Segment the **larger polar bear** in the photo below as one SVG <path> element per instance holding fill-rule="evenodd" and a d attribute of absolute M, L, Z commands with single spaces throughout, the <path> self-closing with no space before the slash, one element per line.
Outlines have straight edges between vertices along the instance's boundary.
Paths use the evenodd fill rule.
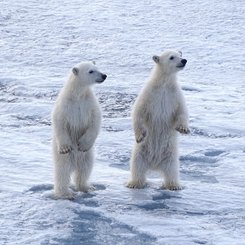
<path fill-rule="evenodd" d="M 147 170 L 151 169 L 160 171 L 164 178 L 165 183 L 162 187 L 172 190 L 177 190 L 182 189 L 179 180 L 179 164 L 177 138 L 177 131 L 185 134 L 189 132 L 188 125 L 188 114 L 184 98 L 177 80 L 176 74 L 185 67 L 187 60 L 182 58 L 181 52 L 176 52 L 168 50 L 158 56 L 153 56 L 153 59 L 156 64 L 151 77 L 137 98 L 133 110 L 133 124 L 136 140 L 131 160 L 131 179 L 126 186 L 133 188 L 143 188 L 145 184 Z"/>
<path fill-rule="evenodd" d="M 65 84 L 58 96 L 52 116 L 53 136 L 53 153 L 55 172 L 54 190 L 56 198 L 64 198 L 71 199 L 75 196 L 69 188 L 71 174 L 73 173 L 76 190 L 85 192 L 89 191 L 92 187 L 88 185 L 88 181 L 92 168 L 94 159 L 93 146 L 100 129 L 101 119 L 101 113 L 99 105 L 91 87 L 94 83 L 101 83 L 105 80 L 107 76 L 99 71 L 93 62 L 82 62 L 74 67 L 67 82 Z"/>

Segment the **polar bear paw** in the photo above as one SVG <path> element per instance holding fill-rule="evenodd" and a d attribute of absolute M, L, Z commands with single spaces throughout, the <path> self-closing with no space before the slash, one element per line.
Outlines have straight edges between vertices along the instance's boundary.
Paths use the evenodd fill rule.
<path fill-rule="evenodd" d="M 58 199 L 63 199 L 74 200 L 76 195 L 75 194 L 73 191 L 69 190 L 68 190 L 64 192 L 56 192 L 55 194 L 55 198 Z"/>
<path fill-rule="evenodd" d="M 78 144 L 78 150 L 82 152 L 86 152 L 90 150 L 91 147 L 87 146 L 87 147 L 82 146 L 84 145 Z"/>
<path fill-rule="evenodd" d="M 180 184 L 176 183 L 177 184 L 164 184 L 162 187 L 162 189 L 167 189 L 172 191 L 176 191 L 184 189 L 183 188 Z"/>
<path fill-rule="evenodd" d="M 90 192 L 94 191 L 97 189 L 92 185 L 86 185 L 82 186 L 79 186 L 78 191 L 87 193 Z"/>
<path fill-rule="evenodd" d="M 61 147 L 60 145 L 59 152 L 61 154 L 66 154 L 72 151 L 72 147 L 69 145 L 62 145 Z"/>
<path fill-rule="evenodd" d="M 182 134 L 189 134 L 190 132 L 189 128 L 185 126 L 181 125 L 179 126 L 178 127 L 177 125 L 176 130 Z"/>
<path fill-rule="evenodd" d="M 141 133 L 137 135 L 136 136 L 136 141 L 137 143 L 141 143 L 144 139 L 146 137 L 147 133 L 145 129 L 141 130 Z"/>
<path fill-rule="evenodd" d="M 141 181 L 129 181 L 126 186 L 126 187 L 136 189 L 143 189 L 145 187 L 145 183 Z"/>

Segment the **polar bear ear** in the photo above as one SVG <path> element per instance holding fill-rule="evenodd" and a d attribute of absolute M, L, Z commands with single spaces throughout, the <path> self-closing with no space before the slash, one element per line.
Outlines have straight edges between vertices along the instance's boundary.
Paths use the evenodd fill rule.
<path fill-rule="evenodd" d="M 178 51 L 178 52 L 180 55 L 181 58 L 182 56 L 182 51 Z"/>
<path fill-rule="evenodd" d="M 91 62 L 95 65 L 96 65 L 96 62 L 94 61 Z"/>
<path fill-rule="evenodd" d="M 76 67 L 75 66 L 72 70 L 72 71 L 74 75 L 78 75 L 79 71 L 80 70 Z"/>
<path fill-rule="evenodd" d="M 160 57 L 156 55 L 155 54 L 152 58 L 154 62 L 158 64 L 160 61 Z"/>

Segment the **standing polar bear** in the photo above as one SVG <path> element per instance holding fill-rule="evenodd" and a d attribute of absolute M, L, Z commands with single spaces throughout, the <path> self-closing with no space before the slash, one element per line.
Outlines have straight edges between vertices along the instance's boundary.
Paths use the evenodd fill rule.
<path fill-rule="evenodd" d="M 101 111 L 97 100 L 90 86 L 96 83 L 101 83 L 105 80 L 107 76 L 98 70 L 94 63 L 86 62 L 82 62 L 74 67 L 67 82 L 65 84 L 58 96 L 52 116 L 53 134 L 53 154 L 55 170 L 54 192 L 56 198 L 64 198 L 71 199 L 75 196 L 69 188 L 71 174 L 73 174 L 75 186 L 78 191 L 86 192 L 94 188 L 87 184 L 92 168 L 94 159 L 93 146 L 100 129 L 101 119 Z"/>
<path fill-rule="evenodd" d="M 163 187 L 172 190 L 177 190 L 182 189 L 179 180 L 179 165 L 177 139 L 177 131 L 184 134 L 189 133 L 188 124 L 188 114 L 184 98 L 177 80 L 176 74 L 185 67 L 187 60 L 182 58 L 181 52 L 176 52 L 168 50 L 159 56 L 153 56 L 153 59 L 156 64 L 151 77 L 137 98 L 133 110 L 133 125 L 135 133 L 136 141 L 132 155 L 131 162 L 131 179 L 127 185 L 130 188 L 143 188 L 145 184 L 147 170 L 151 169 L 160 171 L 164 178 L 165 182 Z"/>

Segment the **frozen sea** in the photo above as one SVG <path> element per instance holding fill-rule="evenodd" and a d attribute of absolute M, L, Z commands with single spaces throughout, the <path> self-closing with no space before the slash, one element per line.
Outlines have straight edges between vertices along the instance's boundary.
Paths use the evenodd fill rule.
<path fill-rule="evenodd" d="M 139 244 L 184 245 L 194 244 L 245 245 L 245 55 L 245 0 L 175 0 L 112 1 L 66 0 L 21 0 L 0 0 L 0 198 L 0 245 L 33 244 L 135 245 Z M 190 115 L 191 135 L 179 137 L 180 145 L 181 178 L 184 190 L 176 192 L 159 189 L 161 178 L 155 173 L 149 173 L 147 189 L 132 190 L 125 187 L 129 174 L 129 161 L 134 139 L 130 116 L 131 106 L 153 67 L 152 55 L 159 54 L 167 48 L 181 50 L 188 61 L 186 69 L 178 75 L 185 95 Z M 106 82 L 95 87 L 103 112 L 102 129 L 96 143 L 96 161 L 91 180 L 98 190 L 87 194 L 80 193 L 74 201 L 52 199 L 53 183 L 53 168 L 51 152 L 51 125 L 50 116 L 56 97 L 73 65 L 83 60 L 95 60 L 100 70 L 108 75 Z"/>

